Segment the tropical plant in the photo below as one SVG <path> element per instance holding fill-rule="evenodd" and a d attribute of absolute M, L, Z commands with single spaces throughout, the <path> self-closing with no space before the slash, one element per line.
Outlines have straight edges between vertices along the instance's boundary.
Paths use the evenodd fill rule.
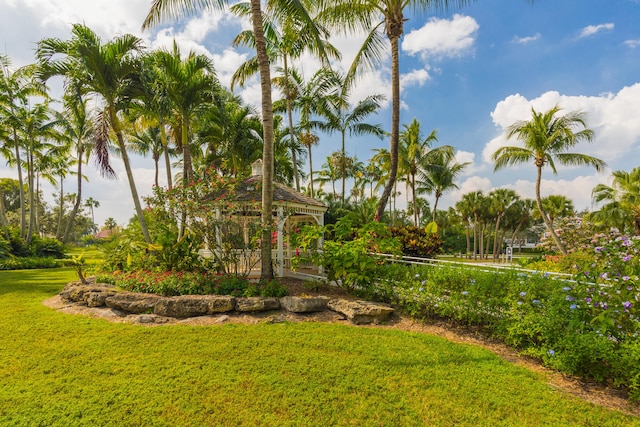
<path fill-rule="evenodd" d="M 140 93 L 140 77 L 139 60 L 134 55 L 142 50 L 142 40 L 130 34 L 125 34 L 103 44 L 98 36 L 90 29 L 84 25 L 74 24 L 72 28 L 72 38 L 67 41 L 52 38 L 44 39 L 39 42 L 36 54 L 40 65 L 42 79 L 46 81 L 51 77 L 57 75 L 65 76 L 68 85 L 76 85 L 82 94 L 95 94 L 102 103 L 102 110 L 97 116 L 96 130 L 93 141 L 96 146 L 97 160 L 103 174 L 112 178 L 115 174 L 109 163 L 108 144 L 111 131 L 115 135 L 117 143 L 126 172 L 133 201 L 144 238 L 147 243 L 151 242 L 147 225 L 145 221 L 132 170 L 124 137 L 124 126 L 121 112 L 131 105 L 131 99 Z"/>
<path fill-rule="evenodd" d="M 532 108 L 532 118 L 528 121 L 519 121 L 506 128 L 507 138 L 515 137 L 522 142 L 523 146 L 504 146 L 495 151 L 492 156 L 495 170 L 524 163 L 533 162 L 537 170 L 535 190 L 538 209 L 545 224 L 557 246 L 559 251 L 566 255 L 567 251 L 555 232 L 542 204 L 540 190 L 543 168 L 548 165 L 554 174 L 557 174 L 556 163 L 571 166 L 592 166 L 598 171 L 603 170 L 606 165 L 604 161 L 585 154 L 566 152 L 582 141 L 589 142 L 593 141 L 594 132 L 586 126 L 584 113 L 578 111 L 570 112 L 564 115 L 559 115 L 560 108 L 556 106 L 545 112 L 538 112 Z"/>
<path fill-rule="evenodd" d="M 633 232 L 636 236 L 640 234 L 640 167 L 636 167 L 629 172 L 621 170 L 612 172 L 613 180 L 613 185 L 599 184 L 592 190 L 592 198 L 595 203 L 604 203 L 599 210 L 591 213 L 590 218 L 600 224 L 609 224 L 623 231 Z"/>

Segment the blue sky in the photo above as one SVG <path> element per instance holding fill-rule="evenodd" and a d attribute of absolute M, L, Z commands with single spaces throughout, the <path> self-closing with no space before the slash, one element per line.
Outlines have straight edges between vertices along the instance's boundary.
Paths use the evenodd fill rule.
<path fill-rule="evenodd" d="M 401 122 L 408 123 L 416 117 L 426 133 L 437 127 L 440 143 L 454 145 L 460 160 L 473 162 L 459 182 L 460 189 L 446 195 L 441 206 L 452 205 L 464 193 L 477 190 L 489 191 L 501 187 L 513 188 L 524 197 L 533 197 L 534 165 L 494 173 L 489 157 L 499 146 L 518 144 L 504 139 L 503 129 L 511 123 L 528 118 L 532 107 L 543 111 L 557 104 L 566 111 L 579 110 L 586 112 L 588 125 L 597 133 L 594 144 L 576 147 L 576 151 L 598 156 L 609 164 L 609 171 L 601 175 L 589 169 L 561 168 L 556 177 L 547 169 L 543 174 L 542 194 L 563 194 L 573 199 L 577 209 L 590 208 L 590 191 L 599 182 L 608 182 L 610 171 L 640 167 L 640 0 L 538 0 L 532 4 L 525 0 L 479 0 L 471 6 L 434 15 L 426 14 L 415 16 L 409 13 L 401 46 L 402 100 Z M 247 25 L 226 14 L 205 13 L 173 23 L 169 22 L 151 32 L 141 33 L 140 26 L 150 4 L 148 0 L 0 0 L 0 47 L 18 67 L 32 61 L 35 42 L 44 37 L 68 38 L 70 25 L 82 21 L 105 39 L 127 32 L 143 37 L 149 47 L 168 46 L 175 37 L 184 52 L 191 49 L 212 56 L 221 82 L 226 83 L 237 66 L 247 58 L 248 51 L 231 49 L 229 39 Z M 93 172 L 84 193 L 101 201 L 95 220 L 101 224 L 109 216 L 124 224 L 134 213 L 123 168 L 115 165 L 120 174 L 119 181 L 105 181 Z M 390 97 L 390 62 L 388 58 L 375 72 L 362 77 L 353 96 L 382 93 Z M 348 143 L 347 150 L 365 162 L 370 157 L 372 148 L 387 147 L 389 142 L 359 137 Z M 148 194 L 153 179 L 152 160 L 138 159 L 134 165 L 140 194 Z M 359 45 L 359 37 L 336 35 L 332 40 L 343 51 L 344 59 L 336 68 L 346 67 Z M 340 147 L 337 136 L 321 135 L 320 145 L 314 149 L 314 165 L 320 165 L 327 155 Z M 256 80 L 237 92 L 249 103 L 259 104 L 260 96 Z M 388 102 L 380 114 L 370 120 L 390 129 L 390 109 Z M 304 73 L 310 75 L 318 65 L 312 58 L 304 58 Z M 0 164 L 0 176 L 12 176 L 12 172 Z"/>

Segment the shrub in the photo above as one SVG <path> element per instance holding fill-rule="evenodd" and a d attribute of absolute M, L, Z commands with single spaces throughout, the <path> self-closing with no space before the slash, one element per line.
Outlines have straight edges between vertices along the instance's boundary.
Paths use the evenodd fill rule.
<path fill-rule="evenodd" d="M 429 233 L 423 228 L 412 226 L 404 226 L 400 227 L 394 227 L 390 228 L 391 236 L 399 238 L 401 248 L 400 249 L 403 255 L 415 257 L 428 258 L 435 258 L 437 254 L 442 252 L 443 241 L 437 233 Z"/>
<path fill-rule="evenodd" d="M 30 269 L 53 268 L 60 267 L 58 260 L 52 258 L 34 257 L 8 257 L 10 258 L 0 259 L 0 270 L 9 270 Z"/>

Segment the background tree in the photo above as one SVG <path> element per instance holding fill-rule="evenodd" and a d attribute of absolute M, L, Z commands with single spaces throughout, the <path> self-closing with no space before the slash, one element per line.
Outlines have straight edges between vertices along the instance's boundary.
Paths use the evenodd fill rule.
<path fill-rule="evenodd" d="M 617 228 L 623 232 L 632 232 L 636 235 L 640 235 L 640 167 L 636 167 L 629 172 L 621 170 L 612 172 L 613 182 L 611 186 L 604 184 L 599 184 L 592 190 L 592 200 L 596 203 L 604 203 L 599 210 L 593 212 L 589 217 L 600 225 L 606 224 Z"/>

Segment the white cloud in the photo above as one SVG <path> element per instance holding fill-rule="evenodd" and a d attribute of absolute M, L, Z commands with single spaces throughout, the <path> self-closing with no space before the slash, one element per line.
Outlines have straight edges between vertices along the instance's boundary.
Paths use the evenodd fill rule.
<path fill-rule="evenodd" d="M 635 48 L 640 47 L 640 39 L 629 39 L 624 42 L 624 46 L 625 45 L 631 48 Z"/>
<path fill-rule="evenodd" d="M 531 107 L 538 111 L 545 111 L 557 105 L 565 111 L 572 111 L 579 110 L 586 113 L 587 126 L 595 132 L 595 138 L 593 144 L 584 144 L 576 147 L 573 151 L 596 156 L 610 163 L 625 160 L 632 161 L 630 153 L 636 152 L 640 147 L 640 123 L 637 119 L 640 115 L 640 82 L 634 85 L 622 88 L 618 93 L 614 94 L 609 93 L 598 96 L 572 96 L 562 95 L 554 91 L 547 92 L 534 99 L 530 100 L 519 94 L 509 96 L 497 104 L 491 116 L 500 134 L 486 144 L 483 151 L 483 161 L 491 163 L 490 157 L 499 147 L 509 145 L 519 145 L 516 140 L 507 140 L 504 134 L 506 128 L 517 121 L 528 120 L 531 116 Z"/>
<path fill-rule="evenodd" d="M 479 164 L 476 160 L 476 154 L 472 152 L 457 150 L 455 156 L 456 162 L 460 164 L 465 163 L 469 163 L 463 170 L 461 176 L 470 176 L 486 172 L 487 170 L 487 165 L 481 162 Z"/>
<path fill-rule="evenodd" d="M 538 32 L 532 36 L 520 37 L 516 36 L 512 39 L 512 43 L 519 44 L 525 44 L 533 42 L 538 40 L 541 38 L 541 34 Z"/>
<path fill-rule="evenodd" d="M 413 86 L 423 86 L 427 81 L 431 79 L 431 76 L 429 75 L 428 68 L 426 69 L 422 68 L 413 70 L 400 76 L 400 82 L 401 88 L 407 88 Z"/>
<path fill-rule="evenodd" d="M 428 58 L 459 57 L 469 52 L 473 45 L 479 25 L 472 17 L 455 14 L 451 20 L 432 18 L 421 28 L 413 31 L 406 35 L 402 43 L 402 49 L 410 55 L 414 55 L 419 54 L 424 61 Z"/>
<path fill-rule="evenodd" d="M 612 23 L 606 23 L 604 24 L 594 25 L 590 25 L 586 27 L 583 28 L 580 33 L 579 38 L 583 38 L 591 36 L 601 31 L 608 30 L 613 30 L 614 28 L 614 24 Z"/>

